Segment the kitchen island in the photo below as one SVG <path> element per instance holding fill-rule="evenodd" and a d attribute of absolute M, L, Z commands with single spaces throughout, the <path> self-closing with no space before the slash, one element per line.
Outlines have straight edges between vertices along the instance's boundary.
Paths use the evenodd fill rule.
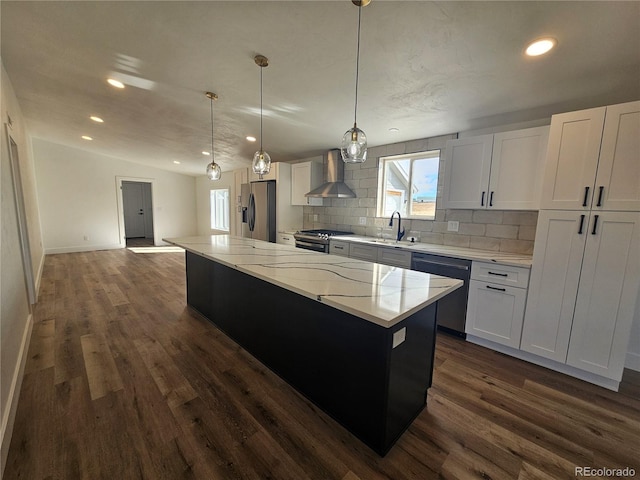
<path fill-rule="evenodd" d="M 394 267 L 304 250 L 289 246 L 224 235 L 172 238 L 164 240 L 186 249 L 187 302 L 234 340 L 380 455 L 385 455 L 426 404 L 427 390 L 431 384 L 435 339 L 435 311 L 438 300 L 462 285 L 461 281 Z"/>

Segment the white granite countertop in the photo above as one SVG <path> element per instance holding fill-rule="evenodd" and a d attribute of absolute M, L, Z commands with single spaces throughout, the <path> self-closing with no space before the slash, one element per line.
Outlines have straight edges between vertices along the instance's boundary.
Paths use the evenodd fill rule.
<path fill-rule="evenodd" d="M 168 238 L 162 240 L 222 264 L 359 317 L 387 328 L 396 324 L 405 318 L 431 304 L 462 285 L 462 281 L 415 271 L 301 249 L 291 246 L 226 235 Z"/>
<path fill-rule="evenodd" d="M 530 268 L 532 263 L 532 256 L 530 255 L 499 252 L 469 248 L 417 242 L 413 243 L 406 241 L 396 242 L 392 240 L 370 237 L 354 235 L 332 236 L 331 240 L 362 243 L 385 247 L 396 248 L 422 253 L 426 253 L 476 261 L 481 261 L 514 266 L 525 267 Z"/>

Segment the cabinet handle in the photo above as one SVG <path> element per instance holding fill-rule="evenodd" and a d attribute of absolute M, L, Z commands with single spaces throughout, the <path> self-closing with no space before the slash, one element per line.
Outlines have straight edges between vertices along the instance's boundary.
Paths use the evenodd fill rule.
<path fill-rule="evenodd" d="M 506 292 L 506 290 L 505 288 L 501 288 L 490 286 L 491 285 L 486 285 L 487 290 L 488 289 L 495 290 L 499 291 Z"/>
<path fill-rule="evenodd" d="M 499 273 L 490 271 L 486 272 L 490 275 L 498 276 L 503 277 L 508 277 L 508 274 L 506 273 Z"/>
<path fill-rule="evenodd" d="M 490 194 L 489 206 L 492 207 L 493 205 L 493 199 L 494 191 L 491 191 Z"/>
<path fill-rule="evenodd" d="M 342 246 L 334 245 L 334 247 L 332 248 L 342 250 L 345 248 Z"/>
<path fill-rule="evenodd" d="M 590 187 L 588 186 L 585 187 L 585 192 L 584 196 L 583 205 L 581 206 L 585 207 L 587 206 L 588 196 Z"/>
<path fill-rule="evenodd" d="M 585 217 L 585 215 L 583 214 L 580 219 L 580 224 L 578 232 L 578 234 L 582 234 L 583 233 L 583 229 Z"/>
<path fill-rule="evenodd" d="M 602 206 L 602 200 L 604 188 L 604 186 L 600 186 L 599 189 L 598 199 L 597 206 L 600 207 Z"/>
<path fill-rule="evenodd" d="M 481 202 L 481 206 L 484 206 L 485 195 L 485 191 L 482 192 Z"/>
<path fill-rule="evenodd" d="M 594 217 L 594 221 L 593 228 L 591 234 L 594 235 L 596 234 L 597 230 L 597 226 L 599 215 L 595 215 Z"/>

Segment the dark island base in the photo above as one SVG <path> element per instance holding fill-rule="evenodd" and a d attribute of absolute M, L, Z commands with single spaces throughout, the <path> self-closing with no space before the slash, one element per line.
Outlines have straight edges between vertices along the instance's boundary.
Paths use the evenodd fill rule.
<path fill-rule="evenodd" d="M 426 405 L 427 391 L 431 383 L 435 343 L 435 303 L 412 315 L 391 328 L 385 328 L 187 251 L 186 262 L 188 304 L 206 317 L 235 341 L 380 455 L 384 456 Z M 406 327 L 406 339 L 393 349 L 393 335 Z"/>

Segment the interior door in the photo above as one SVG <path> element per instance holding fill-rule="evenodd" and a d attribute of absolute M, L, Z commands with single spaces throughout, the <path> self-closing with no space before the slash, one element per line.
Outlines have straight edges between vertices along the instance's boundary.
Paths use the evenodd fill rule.
<path fill-rule="evenodd" d="M 123 206 L 125 231 L 125 238 L 140 238 L 145 237 L 145 210 L 144 193 L 143 185 L 139 182 L 122 181 Z"/>

